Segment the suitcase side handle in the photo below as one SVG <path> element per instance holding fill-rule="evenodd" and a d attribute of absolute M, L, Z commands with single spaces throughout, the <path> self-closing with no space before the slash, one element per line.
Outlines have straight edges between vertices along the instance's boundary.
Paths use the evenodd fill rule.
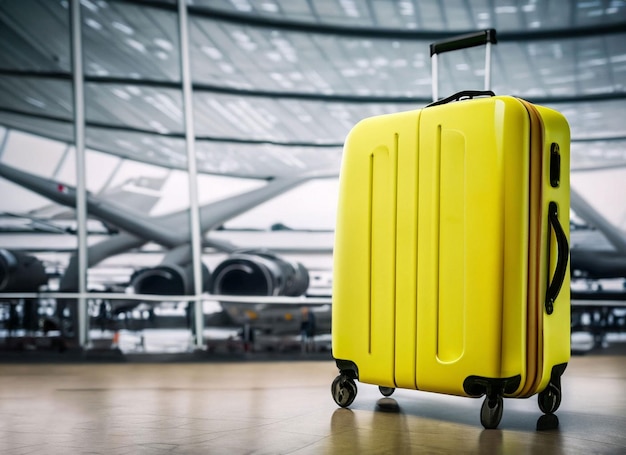
<path fill-rule="evenodd" d="M 548 288 L 546 294 L 545 307 L 548 315 L 552 314 L 554 310 L 554 303 L 559 293 L 565 278 L 567 270 L 567 266 L 569 255 L 569 247 L 567 237 L 562 227 L 558 218 L 558 207 L 556 203 L 551 201 L 548 208 L 549 232 L 550 235 L 550 229 L 554 230 L 557 242 L 557 265 L 551 283 L 548 270 Z M 548 261 L 550 257 L 550 250 L 548 245 Z"/>
<path fill-rule="evenodd" d="M 450 96 L 431 103 L 425 107 L 430 107 L 444 104 L 455 101 L 458 101 L 462 99 L 472 99 L 478 96 L 495 96 L 494 92 L 490 90 L 464 90 L 456 93 Z"/>
<path fill-rule="evenodd" d="M 487 44 L 488 43 L 497 44 L 496 29 L 491 28 L 446 39 L 430 44 L 430 53 L 431 57 L 436 54 L 468 48 Z"/>

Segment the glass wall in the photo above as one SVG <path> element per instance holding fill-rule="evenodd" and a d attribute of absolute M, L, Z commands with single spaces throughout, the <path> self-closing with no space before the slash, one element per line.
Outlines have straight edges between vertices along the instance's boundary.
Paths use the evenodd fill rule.
<path fill-rule="evenodd" d="M 114 344 L 114 334 L 122 331 L 141 348 L 139 330 L 180 328 L 188 348 L 193 319 L 233 330 L 238 340 L 249 325 L 264 330 L 278 324 L 290 333 L 299 333 L 297 311 L 283 309 L 261 315 L 256 304 L 279 298 L 324 297 L 310 304 L 329 313 L 332 270 L 332 251 L 339 171 L 343 142 L 351 127 L 365 117 L 424 107 L 430 101 L 431 81 L 428 43 L 471 27 L 496 26 L 502 39 L 494 49 L 494 91 L 524 97 L 565 113 L 572 132 L 572 186 L 612 224 L 626 230 L 622 176 L 626 160 L 625 133 L 626 41 L 622 25 L 626 9 L 617 6 L 592 13 L 589 4 L 560 15 L 548 14 L 553 2 L 507 13 L 490 15 L 488 2 L 471 6 L 450 2 L 426 4 L 413 8 L 400 1 L 391 7 L 363 9 L 349 2 L 298 2 L 283 0 L 259 2 L 107 0 L 28 0 L 0 3 L 0 249 L 35 257 L 46 278 L 22 283 L 15 277 L 3 290 L 3 322 L 19 307 L 20 318 L 29 311 L 28 333 L 53 332 L 68 334 L 74 345 Z M 440 93 L 450 93 L 479 83 L 483 75 L 481 50 L 474 49 L 441 59 L 445 75 Z M 244 270 L 262 270 L 263 284 L 247 285 L 241 277 Z M 77 86 L 84 95 L 84 129 L 76 124 Z M 83 77 L 74 84 L 74 48 L 80 43 Z M 84 340 L 79 337 L 77 304 L 87 311 Z M 78 11 L 80 34 L 72 35 L 72 13 Z M 228 286 L 230 271 L 240 272 L 236 290 Z M 184 81 L 190 81 L 191 106 L 185 106 Z M 292 279 L 301 280 L 297 292 L 280 285 Z M 189 303 L 202 300 L 204 315 L 190 310 Z M 54 292 L 32 305 L 33 292 Z M 255 297 L 255 302 L 233 301 L 237 293 Z M 192 344 L 199 348 L 207 340 L 196 333 Z M 84 227 L 79 222 L 81 209 L 87 212 Z M 5 296 L 11 290 L 29 297 Z M 202 279 L 201 296 L 193 284 Z M 189 74 L 181 63 L 189 56 Z M 87 282 L 83 290 L 79 284 L 83 273 Z M 194 229 L 200 234 L 194 246 Z"/>

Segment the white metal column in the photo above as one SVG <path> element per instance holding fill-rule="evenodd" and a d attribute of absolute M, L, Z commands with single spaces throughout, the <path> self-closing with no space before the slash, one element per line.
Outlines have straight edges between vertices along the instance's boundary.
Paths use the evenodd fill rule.
<path fill-rule="evenodd" d="M 76 192 L 77 196 L 76 202 L 78 244 L 78 262 L 79 266 L 78 283 L 79 297 L 77 301 L 78 327 L 77 326 L 79 346 L 84 349 L 88 343 L 88 326 L 86 302 L 85 296 L 87 289 L 86 283 L 87 269 L 87 237 L 86 222 L 87 218 L 85 174 L 86 170 L 85 161 L 85 114 L 83 69 L 81 7 L 80 0 L 71 0 L 71 26 L 73 73 L 74 105 L 74 126 L 76 153 L 76 175 L 77 179 Z"/>
<path fill-rule="evenodd" d="M 193 118 L 193 107 L 189 49 L 188 20 L 186 0 L 178 0 L 181 67 L 185 131 L 189 186 L 190 208 L 190 224 L 195 298 L 194 303 L 194 313 L 195 345 L 197 349 L 202 349 L 204 345 L 203 333 L 204 327 L 202 293 L 202 282 L 201 259 L 202 252 L 197 185 L 197 172 L 195 150 L 195 138 Z"/>

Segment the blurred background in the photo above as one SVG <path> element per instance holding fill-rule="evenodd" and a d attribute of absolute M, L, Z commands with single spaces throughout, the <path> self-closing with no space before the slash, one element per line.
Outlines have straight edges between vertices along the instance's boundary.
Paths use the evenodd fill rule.
<path fill-rule="evenodd" d="M 512 94 L 563 112 L 571 125 L 572 348 L 578 353 L 626 342 L 626 2 L 619 0 L 443 0 L 187 0 L 0 0 L 0 349 L 5 352 L 84 350 L 121 353 L 258 352 L 329 352 L 333 235 L 342 147 L 347 133 L 358 121 L 369 116 L 420 108 L 431 102 L 430 42 L 485 28 L 496 28 L 499 42 L 493 47 L 492 88 L 497 94 Z M 440 56 L 440 93 L 443 97 L 463 89 L 482 89 L 484 49 L 474 48 Z"/>

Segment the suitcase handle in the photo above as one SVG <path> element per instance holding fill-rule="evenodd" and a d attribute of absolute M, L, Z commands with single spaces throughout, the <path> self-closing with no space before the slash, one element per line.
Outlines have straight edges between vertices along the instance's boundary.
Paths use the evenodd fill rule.
<path fill-rule="evenodd" d="M 430 44 L 430 52 L 432 67 L 432 97 L 433 101 L 437 101 L 439 97 L 438 82 L 438 64 L 437 57 L 441 53 L 458 50 L 481 45 L 486 45 L 485 62 L 485 73 L 484 90 L 490 90 L 491 86 L 491 55 L 492 51 L 491 46 L 497 44 L 496 33 L 496 29 L 488 29 L 475 32 L 450 38 L 434 43 Z"/>
<path fill-rule="evenodd" d="M 476 32 L 454 37 L 430 44 L 430 53 L 431 57 L 436 54 L 463 49 L 476 46 L 484 45 L 488 43 L 497 44 L 496 34 L 496 30 L 492 28 Z"/>
<path fill-rule="evenodd" d="M 548 315 L 552 314 L 554 310 L 554 303 L 559 293 L 565 278 L 567 270 L 567 266 L 569 255 L 569 247 L 567 237 L 558 219 L 558 207 L 556 203 L 551 201 L 548 208 L 549 232 L 551 227 L 554 230 L 557 242 L 557 262 L 555 272 L 551 283 L 548 270 L 548 288 L 546 294 L 545 308 Z M 550 257 L 550 242 L 548 239 L 548 261 Z"/>
<path fill-rule="evenodd" d="M 490 90 L 482 90 L 484 91 L 476 90 L 464 90 L 456 93 L 450 96 L 433 102 L 427 105 L 426 107 L 430 107 L 444 104 L 455 101 L 458 101 L 462 99 L 472 99 L 478 96 L 495 96 L 494 92 Z"/>

